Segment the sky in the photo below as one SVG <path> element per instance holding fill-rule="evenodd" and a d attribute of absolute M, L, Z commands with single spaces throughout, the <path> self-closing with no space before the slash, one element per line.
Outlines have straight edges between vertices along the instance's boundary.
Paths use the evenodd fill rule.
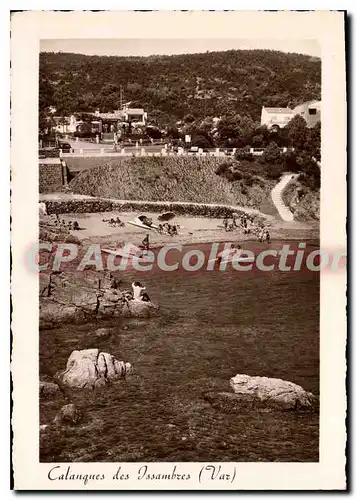
<path fill-rule="evenodd" d="M 53 39 L 49 40 L 40 40 L 40 48 L 41 52 L 68 52 L 85 54 L 90 55 L 101 55 L 132 56 L 167 55 L 189 53 L 196 53 L 210 51 L 222 51 L 234 49 L 260 49 L 279 50 L 285 52 L 294 52 L 313 56 L 320 57 L 320 47 L 317 40 L 310 39 L 284 40 L 244 39 Z"/>

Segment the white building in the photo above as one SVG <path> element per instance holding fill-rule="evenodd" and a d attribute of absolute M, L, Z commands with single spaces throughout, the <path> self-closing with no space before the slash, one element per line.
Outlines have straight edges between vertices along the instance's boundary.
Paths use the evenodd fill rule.
<path fill-rule="evenodd" d="M 281 108 L 265 107 L 263 106 L 261 114 L 261 126 L 265 125 L 268 129 L 277 128 L 282 128 L 286 126 L 294 116 L 295 114 L 293 110 L 289 108 Z"/>
<path fill-rule="evenodd" d="M 321 101 L 312 100 L 314 101 L 308 101 L 302 104 L 295 107 L 293 111 L 294 111 L 294 115 L 298 115 L 302 116 L 305 120 L 309 128 L 314 127 L 318 121 L 321 121 Z"/>
<path fill-rule="evenodd" d="M 54 125 L 53 127 L 55 131 L 64 134 L 70 132 L 70 117 L 66 117 L 54 116 L 53 119 Z"/>
<path fill-rule="evenodd" d="M 125 122 L 137 123 L 139 125 L 145 125 L 147 121 L 147 113 L 141 108 L 134 108 L 124 107 L 122 114 L 123 118 Z"/>

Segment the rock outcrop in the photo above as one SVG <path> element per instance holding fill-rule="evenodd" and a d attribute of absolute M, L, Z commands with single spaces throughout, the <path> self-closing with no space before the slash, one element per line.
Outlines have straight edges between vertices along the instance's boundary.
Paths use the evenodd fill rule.
<path fill-rule="evenodd" d="M 313 394 L 306 391 L 300 386 L 291 382 L 280 379 L 256 376 L 254 377 L 242 374 L 238 374 L 230 379 L 230 385 L 236 395 L 243 397 L 254 398 L 261 402 L 284 409 L 292 409 L 311 408 L 315 398 Z"/>
<path fill-rule="evenodd" d="M 112 279 L 98 273 L 77 273 L 68 271 L 64 272 L 55 271 L 50 274 L 40 273 L 40 328 L 51 327 L 59 323 L 70 322 L 77 323 L 94 319 L 126 316 L 141 317 L 148 317 L 157 313 L 158 307 L 150 301 L 133 300 L 132 294 L 118 288 L 112 288 Z"/>
<path fill-rule="evenodd" d="M 40 212 L 39 231 L 39 240 L 45 242 L 53 242 L 70 243 L 74 243 L 79 244 L 80 240 L 76 236 L 72 235 L 70 231 L 68 226 L 64 225 L 60 225 L 55 215 L 51 215 L 47 216 Z"/>
<path fill-rule="evenodd" d="M 132 368 L 130 363 L 125 363 L 114 358 L 111 354 L 103 352 L 99 352 L 99 349 L 88 349 L 79 351 L 73 351 L 68 360 L 65 370 L 57 373 L 55 377 L 59 380 L 61 384 L 74 388 L 82 389 L 86 388 L 95 389 L 103 387 L 108 383 L 124 377 L 131 372 Z"/>

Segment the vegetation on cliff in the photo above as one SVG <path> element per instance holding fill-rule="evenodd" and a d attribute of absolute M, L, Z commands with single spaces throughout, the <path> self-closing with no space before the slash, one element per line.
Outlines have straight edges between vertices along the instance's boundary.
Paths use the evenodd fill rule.
<path fill-rule="evenodd" d="M 262 106 L 283 107 L 296 105 L 312 99 L 320 99 L 321 85 L 321 60 L 304 55 L 267 50 L 229 50 L 231 51 L 165 56 L 133 57 L 95 56 L 65 53 L 40 53 L 40 112 L 52 105 L 56 107 L 58 116 L 80 111 L 93 111 L 99 107 L 103 112 L 118 109 L 120 101 L 120 86 L 122 86 L 125 102 L 131 101 L 133 106 L 142 106 L 149 111 L 149 120 L 164 125 L 174 124 L 178 120 L 204 118 L 208 116 L 239 115 L 255 122 L 259 120 Z"/>

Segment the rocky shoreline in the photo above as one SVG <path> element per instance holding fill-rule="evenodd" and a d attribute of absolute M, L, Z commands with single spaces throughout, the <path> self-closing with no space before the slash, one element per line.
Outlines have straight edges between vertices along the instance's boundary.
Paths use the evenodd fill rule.
<path fill-rule="evenodd" d="M 95 319 L 117 317 L 149 317 L 158 313 L 158 306 L 150 301 L 135 300 L 130 290 L 120 290 L 113 279 L 103 273 L 84 272 L 78 273 L 66 270 L 66 272 L 56 271 L 49 273 L 40 273 L 40 311 L 39 315 L 40 323 L 40 328 L 51 328 L 61 324 L 70 322 L 78 323 Z"/>

